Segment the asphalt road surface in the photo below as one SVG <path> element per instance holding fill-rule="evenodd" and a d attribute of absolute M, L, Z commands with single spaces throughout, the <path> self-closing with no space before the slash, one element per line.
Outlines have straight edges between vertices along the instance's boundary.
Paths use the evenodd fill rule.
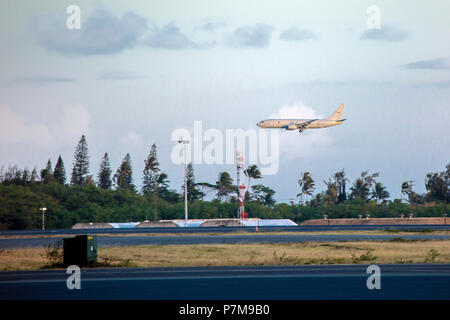
<path fill-rule="evenodd" d="M 102 234 L 106 233 L 110 234 L 149 233 L 212 233 L 249 232 L 256 232 L 256 227 L 204 227 L 192 228 L 169 227 L 165 228 L 128 228 L 116 229 L 112 228 L 100 229 L 61 229 L 39 230 L 0 230 L 0 235 L 16 235 L 20 236 L 31 235 L 58 235 L 94 234 Z M 445 225 L 439 224 L 437 225 L 352 225 L 330 226 L 296 226 L 274 227 L 259 227 L 259 231 L 271 232 L 272 231 L 295 232 L 315 232 L 320 231 L 353 230 L 408 230 L 412 231 L 429 230 L 450 230 L 450 224 Z"/>
<path fill-rule="evenodd" d="M 117 269 L 82 269 L 81 274 L 81 289 L 68 290 L 66 282 L 69 276 L 64 270 L 17 272 L 0 272 L 0 300 L 21 299 L 96 300 L 127 299 L 174 300 L 275 300 L 310 299 L 450 299 L 450 264 L 402 264 L 400 265 L 379 265 L 381 272 L 380 279 L 381 289 L 368 290 L 366 282 L 369 276 L 366 265 L 265 266 L 239 267 L 179 268 Z"/>
<path fill-rule="evenodd" d="M 98 247 L 117 246 L 159 245 L 217 244 L 244 244 L 267 243 L 289 243 L 318 241 L 323 242 L 354 241 L 385 241 L 394 240 L 400 238 L 406 240 L 446 240 L 450 239 L 450 235 L 270 235 L 257 234 L 253 235 L 219 235 L 209 236 L 205 235 L 195 236 L 196 235 L 157 236 L 98 236 Z M 50 238 L 40 238 L 18 239 L 11 238 L 5 239 L 0 239 L 0 249 L 9 249 L 29 247 L 46 247 L 61 241 L 61 237 L 54 237 Z"/>

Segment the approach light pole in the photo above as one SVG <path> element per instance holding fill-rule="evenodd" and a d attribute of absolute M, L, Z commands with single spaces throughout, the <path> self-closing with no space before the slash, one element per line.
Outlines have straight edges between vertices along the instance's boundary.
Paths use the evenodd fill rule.
<path fill-rule="evenodd" d="M 187 189 L 187 145 L 189 142 L 189 140 L 183 140 L 183 138 L 181 136 L 178 141 L 178 143 L 180 143 L 184 144 L 184 184 L 185 188 L 184 192 L 185 204 L 185 226 L 187 229 L 188 225 L 188 208 Z"/>
<path fill-rule="evenodd" d="M 38 210 L 42 211 L 42 230 L 45 230 L 45 211 L 48 209 L 45 207 L 41 208 Z"/>

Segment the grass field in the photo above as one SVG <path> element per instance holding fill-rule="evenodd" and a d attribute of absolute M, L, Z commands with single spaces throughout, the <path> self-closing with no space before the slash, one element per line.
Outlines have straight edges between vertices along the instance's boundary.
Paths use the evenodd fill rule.
<path fill-rule="evenodd" d="M 106 267 L 165 267 L 188 266 L 233 266 L 256 265 L 286 265 L 309 264 L 351 264 L 358 263 L 362 264 L 373 263 L 385 264 L 396 263 L 450 263 L 450 240 L 407 241 L 399 238 L 390 241 L 376 242 L 306 242 L 287 244 L 232 244 L 210 245 L 170 245 L 99 248 L 98 256 L 99 266 Z M 36 270 L 48 267 L 50 262 L 47 257 L 48 249 L 44 248 L 25 248 L 21 249 L 0 250 L 0 270 Z"/>

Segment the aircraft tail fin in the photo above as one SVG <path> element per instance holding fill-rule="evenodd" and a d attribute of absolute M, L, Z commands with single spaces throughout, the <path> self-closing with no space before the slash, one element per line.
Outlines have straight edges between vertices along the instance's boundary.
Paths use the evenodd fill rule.
<path fill-rule="evenodd" d="M 338 108 L 333 114 L 333 115 L 328 118 L 328 120 L 341 120 L 342 118 L 343 111 L 345 106 L 343 105 L 345 104 L 341 104 Z"/>

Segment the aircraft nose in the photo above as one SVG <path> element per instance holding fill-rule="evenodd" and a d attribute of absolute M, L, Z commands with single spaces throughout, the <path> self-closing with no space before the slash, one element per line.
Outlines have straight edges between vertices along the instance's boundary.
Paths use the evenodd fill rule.
<path fill-rule="evenodd" d="M 261 121 L 255 125 L 259 126 L 257 127 L 261 127 L 261 126 L 263 122 Z"/>

